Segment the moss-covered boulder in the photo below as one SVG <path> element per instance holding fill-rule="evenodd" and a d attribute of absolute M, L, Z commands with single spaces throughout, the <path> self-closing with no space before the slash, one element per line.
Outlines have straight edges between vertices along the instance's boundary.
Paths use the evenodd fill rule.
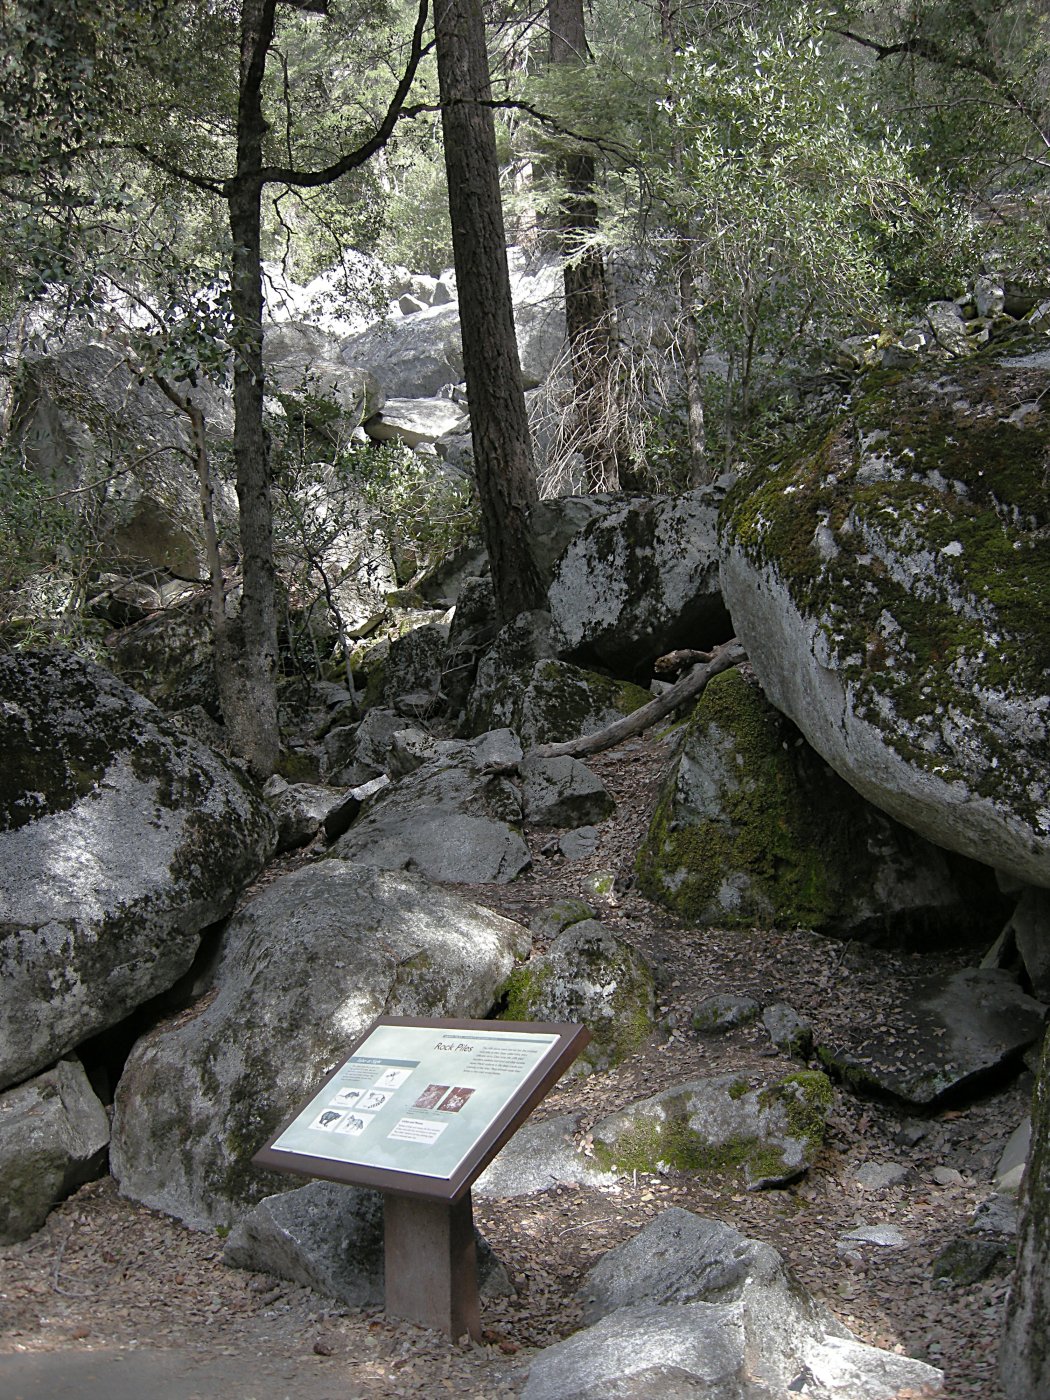
<path fill-rule="evenodd" d="M 52 1064 L 85 1039 L 127 1017 L 137 1006 L 173 985 L 193 962 L 203 929 L 228 914 L 241 888 L 257 875 L 276 844 L 276 828 L 265 802 L 214 751 L 179 732 L 156 708 L 105 671 L 64 651 L 21 652 L 0 657 L 0 752 L 4 753 L 0 789 L 0 1088 Z"/>
<path fill-rule="evenodd" d="M 513 1021 L 569 1022 L 585 1024 L 593 1037 L 580 1059 L 595 1069 L 608 1069 L 637 1049 L 656 1027 L 655 991 L 652 972 L 640 954 L 592 918 L 572 923 L 555 937 L 548 954 L 516 968 L 505 988 L 504 1018 Z"/>
<path fill-rule="evenodd" d="M 303 868 L 268 886 L 237 914 L 225 932 L 214 978 L 214 994 L 195 1011 L 150 1033 L 134 1047 L 117 1092 L 110 1164 L 124 1194 L 199 1227 L 230 1224 L 249 1204 L 293 1186 L 293 1178 L 252 1168 L 251 1156 L 379 1015 L 480 1018 L 488 1014 L 517 957 L 524 956 L 530 941 L 524 928 L 412 875 L 361 868 L 348 861 L 329 859 Z"/>
<path fill-rule="evenodd" d="M 942 851 L 877 810 L 826 765 L 787 718 L 769 704 L 751 672 L 739 667 L 711 680 L 688 725 L 637 861 L 640 889 L 693 923 L 745 928 L 759 922 L 811 928 L 840 935 L 924 939 L 987 931 L 1009 912 L 988 868 Z"/>
<path fill-rule="evenodd" d="M 752 1087 L 746 1078 L 727 1075 L 693 1081 L 634 1104 L 600 1121 L 591 1131 L 597 1164 L 624 1172 L 670 1168 L 701 1173 L 736 1188 L 742 1178 L 748 1189 L 787 1184 L 808 1170 L 823 1143 L 826 1117 L 834 1099 L 830 1081 L 821 1072 L 801 1071 L 764 1086 Z"/>
<path fill-rule="evenodd" d="M 866 798 L 931 840 L 1036 885 L 1050 886 L 1050 480 L 1050 344 L 1041 338 L 910 376 L 882 371 L 865 382 L 846 411 L 740 484 L 727 500 L 722 519 L 722 580 L 736 629 L 770 700 L 796 722 L 812 746 Z"/>

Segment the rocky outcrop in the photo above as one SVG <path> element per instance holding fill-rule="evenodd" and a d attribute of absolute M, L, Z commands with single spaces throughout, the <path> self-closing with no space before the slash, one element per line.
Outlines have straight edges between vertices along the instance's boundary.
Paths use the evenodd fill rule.
<path fill-rule="evenodd" d="M 82 490 L 80 500 L 93 514 L 100 552 L 95 561 L 135 572 L 151 569 L 194 580 L 207 577 L 198 480 L 188 455 L 188 423 L 151 379 L 140 380 L 128 360 L 112 347 L 89 343 L 24 362 L 12 411 L 12 435 L 21 445 L 28 467 L 59 490 Z M 233 429 L 229 398 L 203 384 L 192 393 L 205 413 L 212 448 L 228 440 Z M 215 508 L 222 527 L 228 530 L 236 518 L 236 503 L 231 484 L 215 479 Z M 104 481 L 97 489 L 81 489 Z"/>
<path fill-rule="evenodd" d="M 529 865 L 531 858 L 522 834 L 521 794 L 505 776 L 487 772 L 483 735 L 476 745 L 447 741 L 436 746 L 436 753 L 376 796 L 360 817 L 332 847 L 334 854 L 364 865 L 394 870 L 414 869 L 433 881 L 465 883 L 507 883 Z M 511 754 L 520 758 L 521 749 L 514 740 Z"/>
<path fill-rule="evenodd" d="M 516 969 L 506 988 L 507 1005 L 503 1015 L 511 1021 L 572 1022 L 586 1025 L 593 1037 L 581 1058 L 594 1069 L 609 1069 L 639 1047 L 655 1028 L 655 992 L 652 971 L 636 951 L 593 918 L 575 922 L 558 934 L 546 955 Z"/>
<path fill-rule="evenodd" d="M 946 938 L 983 934 L 999 924 L 1009 907 L 988 868 L 939 849 L 866 802 L 809 747 L 794 724 L 769 704 L 748 668 L 725 672 L 711 680 L 687 726 L 637 861 L 640 887 L 652 898 L 692 922 L 742 928 L 758 924 L 810 928 L 839 936 L 906 941 L 922 946 Z"/>
<path fill-rule="evenodd" d="M 1044 348 L 1026 354 L 1024 346 L 914 376 L 884 375 L 863 385 L 849 410 L 773 464 L 740 483 L 723 513 L 722 581 L 735 626 L 769 699 L 797 724 L 811 745 L 863 796 L 937 845 L 980 860 L 1033 885 L 1050 886 L 1050 586 L 1044 542 L 1050 516 L 1044 465 L 1050 439 L 1050 362 Z"/>
<path fill-rule="evenodd" d="M 214 751 L 179 733 L 153 706 L 100 668 L 61 651 L 35 651 L 0 656 L 0 744 L 5 756 L 0 812 L 0 1086 L 16 1082 L 47 1066 L 87 1037 L 120 1021 L 142 1002 L 171 986 L 191 965 L 203 929 L 228 913 L 239 890 L 257 874 L 275 846 L 276 828 L 265 804 Z"/>
<path fill-rule="evenodd" d="M 250 1204 L 289 1187 L 289 1179 L 252 1168 L 251 1156 L 378 1015 L 482 1017 L 489 1012 L 516 959 L 528 949 L 528 935 L 517 925 L 410 875 L 370 869 L 336 858 L 306 866 L 269 886 L 237 914 L 224 933 L 211 994 L 190 1014 L 147 1035 L 132 1051 L 116 1095 L 111 1164 L 122 1193 L 202 1228 L 229 1224 Z"/>

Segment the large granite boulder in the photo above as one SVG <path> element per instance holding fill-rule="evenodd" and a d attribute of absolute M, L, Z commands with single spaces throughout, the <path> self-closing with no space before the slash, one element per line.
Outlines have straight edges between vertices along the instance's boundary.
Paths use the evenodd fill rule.
<path fill-rule="evenodd" d="M 110 1166 L 124 1194 L 201 1228 L 230 1224 L 248 1205 L 291 1186 L 290 1178 L 252 1168 L 250 1158 L 379 1015 L 486 1017 L 514 963 L 528 949 L 528 934 L 518 925 L 409 874 L 365 868 L 346 860 L 328 859 L 300 869 L 270 885 L 236 915 L 225 932 L 209 998 L 194 1012 L 147 1035 L 133 1050 L 116 1093 Z"/>
<path fill-rule="evenodd" d="M 109 1122 L 105 1109 L 94 1094 L 80 1062 L 69 1058 L 32 1080 L 0 1093 L 0 1244 L 8 1244 L 27 1238 L 42 1225 L 53 1205 L 102 1170 L 109 1140 Z"/>
<path fill-rule="evenodd" d="M 940 1393 L 943 1373 L 923 1363 L 861 1343 L 793 1279 L 776 1250 L 717 1221 L 706 1220 L 678 1207 L 665 1211 L 630 1240 L 604 1256 L 590 1272 L 581 1290 L 588 1327 L 540 1354 L 530 1370 L 523 1400 L 642 1400 L 702 1396 L 707 1400 L 781 1400 L 793 1394 L 821 1396 L 821 1400 L 897 1400 L 897 1396 Z"/>
<path fill-rule="evenodd" d="M 345 341 L 339 355 L 348 366 L 364 365 L 370 368 L 388 394 L 401 398 L 425 398 L 437 395 L 450 384 L 460 384 L 464 377 L 458 303 L 431 305 L 411 315 L 392 314 Z M 531 388 L 543 382 L 564 347 L 565 329 L 560 265 L 551 259 L 533 259 L 518 250 L 509 250 L 515 323 L 524 387 Z"/>
<path fill-rule="evenodd" d="M 102 669 L 66 652 L 44 650 L 0 656 L 0 746 L 5 758 L 0 791 L 0 1088 L 46 1067 L 88 1037 L 120 1021 L 143 1002 L 171 986 L 193 962 L 202 930 L 229 912 L 240 889 L 258 873 L 275 846 L 276 829 L 265 803 L 214 751 L 179 733 L 153 706 Z"/>
<path fill-rule="evenodd" d="M 543 743 L 567 741 L 597 731 L 650 701 L 650 694 L 637 686 L 557 659 L 555 634 L 549 612 L 532 611 L 521 614 L 501 630 L 480 663 L 466 704 L 465 731 L 474 735 L 505 726 L 517 731 L 527 749 Z"/>
<path fill-rule="evenodd" d="M 685 731 L 637 862 L 640 888 L 650 897 L 695 923 L 744 928 L 758 924 L 809 928 L 842 936 L 921 943 L 984 934 L 1000 925 L 1009 908 L 989 868 L 937 848 L 866 802 L 809 747 L 794 724 L 768 703 L 749 668 L 738 668 L 715 677 L 708 685 Z"/>
<path fill-rule="evenodd" d="M 340 357 L 342 340 L 317 326 L 300 322 L 288 321 L 265 326 L 263 347 L 264 365 L 269 393 L 276 395 L 287 415 L 302 422 L 314 432 L 344 443 L 353 429 L 383 408 L 384 397 L 378 382 L 370 372 L 344 363 Z"/>
<path fill-rule="evenodd" d="M 587 522 L 571 540 L 555 564 L 548 596 L 560 656 L 609 667 L 623 675 L 644 671 L 657 657 L 679 647 L 704 647 L 727 640 L 733 632 L 721 595 L 718 566 L 717 513 L 725 492 L 725 483 L 693 490 L 681 496 L 611 502 L 611 509 Z"/>
<path fill-rule="evenodd" d="M 88 343 L 24 362 L 12 411 L 11 432 L 24 454 L 28 468 L 60 490 L 77 490 L 84 510 L 91 512 L 98 564 L 137 570 L 152 569 L 195 580 L 208 577 L 198 480 L 189 453 L 188 422 L 150 378 L 140 381 L 125 356 L 112 347 Z M 205 413 L 209 444 L 218 448 L 232 434 L 232 410 L 228 397 L 202 383 L 192 394 Z M 219 526 L 228 531 L 236 522 L 236 501 L 231 484 L 216 476 L 213 485 Z M 83 490 L 92 483 L 105 481 L 104 488 Z"/>
<path fill-rule="evenodd" d="M 1050 350 L 1040 341 L 911 375 L 880 374 L 861 386 L 848 410 L 734 489 L 723 512 L 722 581 L 736 630 L 770 699 L 797 724 L 811 745 L 864 797 L 936 844 L 982 861 L 1033 885 L 1050 886 L 1050 576 L 1045 545 L 1050 505 L 1045 463 L 1050 442 Z"/>
<path fill-rule="evenodd" d="M 816 1047 L 818 1057 L 829 1069 L 853 1087 L 888 1094 L 927 1111 L 984 1090 L 990 1080 L 1017 1067 L 1024 1051 L 1042 1036 L 1046 1006 L 1024 993 L 1008 971 L 990 968 L 969 968 L 951 974 L 920 977 L 887 1016 L 893 1034 L 887 1035 L 885 1025 L 856 1025 L 834 1039 L 824 1038 Z"/>
<path fill-rule="evenodd" d="M 1000 1352 L 1000 1378 L 1007 1400 L 1034 1400 L 1050 1392 L 1050 1035 L 1045 1042 L 1034 1102 L 1031 1145 L 1025 1176 L 1016 1266 L 1007 1307 L 1006 1324 Z"/>

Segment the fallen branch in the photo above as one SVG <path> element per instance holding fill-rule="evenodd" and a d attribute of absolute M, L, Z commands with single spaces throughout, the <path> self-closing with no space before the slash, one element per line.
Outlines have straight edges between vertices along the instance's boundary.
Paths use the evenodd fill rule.
<path fill-rule="evenodd" d="M 746 652 L 735 637 L 712 651 L 707 662 L 694 666 L 669 689 L 652 701 L 601 730 L 571 741 L 541 745 L 530 751 L 531 755 L 543 757 L 568 756 L 580 758 L 592 755 L 612 747 L 625 739 L 641 733 L 683 705 L 697 698 L 714 676 L 746 660 Z"/>

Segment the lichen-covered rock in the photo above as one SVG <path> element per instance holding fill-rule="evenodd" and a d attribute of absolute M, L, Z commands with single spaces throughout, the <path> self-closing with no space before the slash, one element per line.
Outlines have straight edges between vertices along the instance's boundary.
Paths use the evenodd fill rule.
<path fill-rule="evenodd" d="M 596 1069 L 608 1069 L 638 1048 L 655 1028 L 655 993 L 652 972 L 640 954 L 593 919 L 574 922 L 556 936 L 547 954 L 515 970 L 507 986 L 504 1016 L 507 1020 L 582 1023 L 591 1031 L 592 1039 L 580 1058 Z"/>
<path fill-rule="evenodd" d="M 1016 1265 L 1006 1311 L 1006 1324 L 1000 1351 L 1000 1378 L 1007 1400 L 1033 1400 L 1050 1392 L 1050 1035 L 1045 1040 L 1033 1107 L 1032 1141 L 1024 1185 Z"/>
<path fill-rule="evenodd" d="M 379 1015 L 484 1017 L 529 939 L 522 927 L 410 875 L 364 868 L 330 858 L 301 869 L 270 885 L 237 914 L 224 934 L 211 997 L 192 1015 L 157 1029 L 135 1045 L 117 1089 L 110 1164 L 124 1194 L 202 1228 L 231 1222 L 246 1206 L 292 1185 L 287 1177 L 252 1168 L 251 1156 Z"/>
<path fill-rule="evenodd" d="M 391 641 L 383 672 L 382 695 L 384 702 L 396 708 L 403 697 L 416 694 L 430 697 L 435 705 L 439 699 L 449 627 L 447 623 L 430 623 L 410 629 L 402 636 Z"/>
<path fill-rule="evenodd" d="M 478 734 L 494 728 L 514 727 L 513 720 L 520 715 L 520 694 L 537 661 L 554 658 L 555 650 L 550 614 L 539 609 L 520 614 L 500 630 L 478 665 L 475 680 L 467 700 L 465 733 Z"/>
<path fill-rule="evenodd" d="M 199 596 L 165 607 L 138 622 L 115 631 L 107 641 L 106 663 L 120 679 L 165 711 L 172 712 L 197 706 L 217 720 L 221 712 L 217 685 L 211 627 L 204 601 Z"/>
<path fill-rule="evenodd" d="M 265 793 L 278 827 L 278 852 L 289 850 L 306 844 L 316 836 L 332 812 L 346 801 L 347 794 L 343 790 L 312 784 L 290 784 L 276 776 L 268 782 Z"/>
<path fill-rule="evenodd" d="M 704 646 L 725 640 L 732 634 L 718 580 L 717 512 L 725 490 L 724 483 L 672 497 L 609 501 L 611 509 L 588 522 L 570 541 L 555 566 L 548 597 L 561 655 L 634 675 L 659 656 L 679 646 Z"/>
<path fill-rule="evenodd" d="M 971 968 L 951 974 L 920 978 L 907 997 L 887 1018 L 892 1027 L 892 1039 L 887 1039 L 885 1026 L 858 1025 L 835 1040 L 825 1040 L 816 1046 L 819 1060 L 851 1086 L 891 1095 L 927 1110 L 943 1101 L 980 1090 L 995 1071 L 1018 1063 L 1025 1048 L 1039 1041 L 1047 1008 L 1024 993 L 1006 970 Z"/>
<path fill-rule="evenodd" d="M 0 1094 L 0 1244 L 10 1244 L 28 1237 L 43 1224 L 50 1210 L 77 1186 L 101 1173 L 109 1137 L 109 1121 L 104 1108 L 94 1094 L 79 1060 L 65 1060 L 32 1080 Z"/>
<path fill-rule="evenodd" d="M 581 762 L 566 755 L 547 758 L 535 756 L 526 758 L 518 765 L 522 780 L 522 796 L 525 820 L 535 826 L 574 827 L 604 820 L 615 808 L 615 803 L 600 779 Z"/>
<path fill-rule="evenodd" d="M 257 874 L 275 846 L 276 829 L 265 803 L 215 752 L 178 732 L 151 704 L 96 665 L 55 649 L 0 656 L 0 750 L 4 755 L 0 802 L 0 1087 L 25 1078 L 173 984 L 192 963 L 203 929 L 228 913 L 239 890 Z"/>
<path fill-rule="evenodd" d="M 439 753 L 378 794 L 351 827 L 333 844 L 331 853 L 374 868 L 415 870 L 434 881 L 460 883 L 508 883 L 530 864 L 531 858 L 523 837 L 520 793 L 507 778 L 485 771 L 484 761 L 472 745 L 449 742 L 437 746 Z"/>
<path fill-rule="evenodd" d="M 1044 340 L 911 375 L 876 374 L 855 397 L 850 409 L 731 493 L 723 513 L 722 582 L 736 629 L 769 698 L 797 724 L 811 745 L 862 795 L 936 844 L 983 861 L 1033 885 L 1050 886 L 1050 553 L 1045 546 L 1050 500 L 1045 464 L 1050 441 L 1050 356 Z"/>
<path fill-rule="evenodd" d="M 600 1121 L 592 1130 L 596 1159 L 600 1166 L 651 1172 L 662 1165 L 721 1177 L 743 1178 L 748 1190 L 786 1184 L 806 1172 L 823 1143 L 826 1116 L 834 1097 L 828 1078 L 820 1072 L 801 1071 L 759 1088 L 750 1087 L 747 1080 L 729 1075 L 692 1081 L 632 1105 Z"/>
<path fill-rule="evenodd" d="M 721 673 L 709 683 L 686 730 L 637 861 L 640 887 L 648 896 L 694 922 L 735 928 L 766 922 L 855 937 L 924 941 L 981 932 L 1002 919 L 1007 906 L 989 870 L 931 845 L 866 802 L 816 755 L 789 720 L 772 708 L 745 667 Z"/>

